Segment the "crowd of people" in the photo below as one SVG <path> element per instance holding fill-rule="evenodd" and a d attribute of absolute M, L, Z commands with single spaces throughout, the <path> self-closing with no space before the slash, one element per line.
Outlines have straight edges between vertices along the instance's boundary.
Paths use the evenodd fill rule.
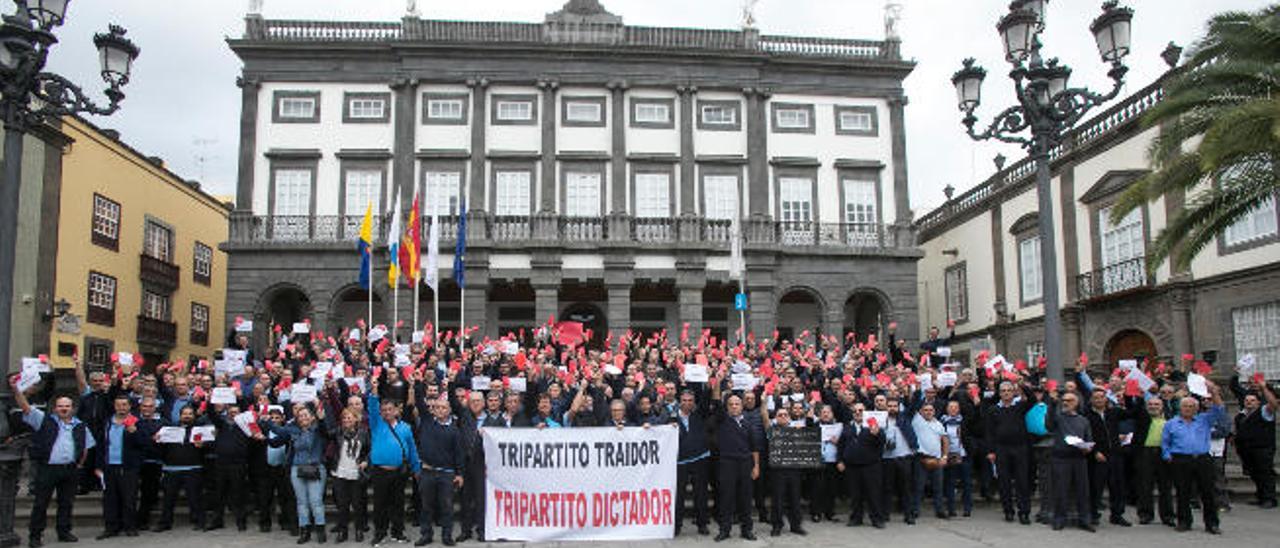
<path fill-rule="evenodd" d="M 77 393 L 57 393 L 49 379 L 18 391 L 16 374 L 0 440 L 0 548 L 19 545 L 12 508 L 25 458 L 29 463 L 33 506 L 26 539 L 31 548 L 42 546 L 50 502 L 56 500 L 56 540 L 74 543 L 72 508 L 86 484 L 102 488 L 102 539 L 173 530 L 179 495 L 185 496 L 191 528 L 210 531 L 227 526 L 285 531 L 299 543 L 408 541 L 406 521 L 420 529 L 415 546 L 431 544 L 437 530 L 444 545 L 484 538 L 485 430 L 503 428 L 678 427 L 676 535 L 687 525 L 724 541 L 737 523 L 741 537 L 754 540 L 753 517 L 771 526 L 770 535 L 805 535 L 808 522 L 885 527 L 896 513 L 908 526 L 924 518 L 927 501 L 936 520 L 969 518 L 976 499 L 998 500 L 1005 522 L 1096 530 L 1105 512 L 1109 526 L 1131 527 L 1126 508 L 1136 506 L 1136 522 L 1190 530 L 1197 504 L 1205 531 L 1219 533 L 1219 511 L 1230 504 L 1222 481 L 1227 446 L 1233 445 L 1256 488 L 1254 504 L 1273 509 L 1276 395 L 1259 374 L 1231 375 L 1226 383 L 1241 405 L 1233 421 L 1225 412 L 1220 388 L 1206 379 L 1214 368 L 1187 355 L 1175 364 L 1146 361 L 1107 365 L 1111 371 L 1091 370 L 1084 355 L 1062 383 L 1047 377 L 1045 359 L 1008 361 L 983 353 L 961 362 L 935 327 L 915 354 L 889 329 L 888 337 L 802 334 L 789 340 L 748 335 L 740 342 L 719 340 L 709 332 L 611 333 L 600 340 L 559 323 L 493 340 L 424 330 L 398 344 L 383 326 L 360 325 L 331 338 L 317 332 L 287 334 L 277 326 L 263 348 L 251 348 L 246 334 L 237 332 L 215 362 L 144 364 L 136 357 L 113 356 L 112 366 L 87 373 L 76 359 Z M 819 468 L 773 468 L 767 454 L 779 430 L 839 424 L 842 432 L 822 438 Z M 848 498 L 848 514 L 837 518 L 837 501 Z"/>

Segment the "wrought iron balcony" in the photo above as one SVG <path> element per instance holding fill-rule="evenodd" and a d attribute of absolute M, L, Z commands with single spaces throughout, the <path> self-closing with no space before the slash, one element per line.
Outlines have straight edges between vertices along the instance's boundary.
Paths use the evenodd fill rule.
<path fill-rule="evenodd" d="M 180 279 L 180 267 L 145 254 L 140 254 L 140 278 L 143 282 L 162 290 L 170 292 L 174 291 L 179 287 Z"/>
<path fill-rule="evenodd" d="M 142 344 L 171 348 L 176 347 L 177 337 L 177 327 L 176 323 L 151 318 L 140 314 L 137 318 L 137 341 Z"/>
<path fill-rule="evenodd" d="M 677 217 L 645 218 L 617 215 L 594 217 L 574 217 L 549 214 L 526 216 L 494 216 L 472 211 L 468 219 L 468 238 L 472 245 L 543 243 L 575 244 L 599 242 L 632 243 L 643 246 L 659 246 L 671 244 L 699 244 L 712 248 L 728 248 L 732 237 L 731 221 L 689 216 Z M 882 249 L 895 246 L 885 225 L 876 223 L 823 223 L 808 221 L 781 221 L 746 219 L 740 224 L 745 244 L 783 248 Z M 230 245 L 289 245 L 344 243 L 354 245 L 358 232 L 358 218 L 335 216 L 300 217 L 252 216 L 244 211 L 232 214 Z M 457 216 L 438 218 L 442 245 L 456 242 L 460 224 Z M 374 233 L 374 244 L 383 244 L 390 217 L 378 220 Z M 420 238 L 425 249 L 429 236 L 430 218 L 424 218 Z"/>
<path fill-rule="evenodd" d="M 1124 261 L 1090 272 L 1082 274 L 1077 277 L 1079 300 L 1083 301 L 1132 292 L 1138 290 L 1150 287 L 1154 280 L 1147 274 L 1145 256 Z"/>

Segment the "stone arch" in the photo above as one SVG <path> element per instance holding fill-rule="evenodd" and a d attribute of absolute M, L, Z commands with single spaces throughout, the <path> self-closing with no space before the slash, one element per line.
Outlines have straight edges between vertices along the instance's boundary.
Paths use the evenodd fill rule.
<path fill-rule="evenodd" d="M 290 281 L 282 281 L 269 286 L 260 293 L 254 307 L 253 319 L 254 323 L 253 339 L 255 348 L 261 348 L 266 342 L 267 336 L 272 324 L 289 325 L 310 317 L 314 310 L 314 302 L 309 292 L 300 284 Z"/>
<path fill-rule="evenodd" d="M 825 313 L 828 309 L 827 300 L 821 291 L 809 286 L 798 285 L 789 287 L 779 293 L 777 308 L 777 328 L 779 332 L 779 338 L 786 339 L 796 337 L 806 330 L 816 334 L 821 331 L 824 325 Z"/>
<path fill-rule="evenodd" d="M 1159 352 L 1155 337 L 1145 330 L 1134 327 L 1128 327 L 1117 331 L 1108 339 L 1104 347 L 1104 356 L 1109 367 L 1114 366 L 1120 359 L 1136 359 L 1140 360 L 1144 357 L 1148 357 L 1154 360 L 1158 358 Z"/>
<path fill-rule="evenodd" d="M 357 319 L 364 319 L 367 315 L 367 290 L 357 283 L 349 283 L 339 287 L 332 292 L 329 302 L 327 324 L 328 331 L 335 333 L 344 328 L 355 327 Z M 390 309 L 383 291 L 375 284 L 372 292 L 373 302 L 373 325 L 386 324 L 392 328 L 389 314 Z M 411 293 L 408 300 L 412 300 Z"/>
<path fill-rule="evenodd" d="M 562 309 L 559 318 L 563 321 L 574 321 L 582 323 L 584 331 L 591 330 L 593 336 L 587 343 L 587 347 L 599 349 L 603 346 L 603 338 L 608 329 L 608 319 L 601 307 L 591 302 L 580 301 L 568 304 Z"/>
<path fill-rule="evenodd" d="M 858 287 L 848 292 L 842 303 L 842 335 L 846 336 L 853 332 L 859 341 L 866 339 L 869 334 L 874 333 L 879 337 L 886 333 L 887 327 L 890 322 L 896 321 L 894 309 L 892 302 L 884 292 L 874 287 Z"/>

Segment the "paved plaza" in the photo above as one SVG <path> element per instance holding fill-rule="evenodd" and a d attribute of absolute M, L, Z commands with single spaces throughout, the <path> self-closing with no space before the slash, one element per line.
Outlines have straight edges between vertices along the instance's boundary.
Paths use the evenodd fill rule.
<path fill-rule="evenodd" d="M 1043 525 L 1021 526 L 1003 523 L 997 507 L 978 508 L 973 518 L 942 521 L 926 517 L 915 526 L 904 526 L 899 519 L 881 531 L 866 526 L 851 528 L 839 523 L 805 523 L 810 535 L 802 537 L 786 534 L 778 538 L 768 537 L 768 526 L 757 526 L 758 541 L 748 543 L 736 537 L 721 543 L 712 542 L 712 536 L 700 536 L 690 527 L 675 541 L 593 543 L 573 542 L 536 544 L 540 546 L 564 545 L 568 546 L 667 547 L 699 548 L 741 546 L 853 546 L 890 545 L 906 548 L 1024 547 L 1045 548 L 1064 547 L 1079 548 L 1086 544 L 1132 547 L 1143 546 L 1166 548 L 1192 547 L 1202 548 L 1210 544 L 1230 543 L 1239 546 L 1274 546 L 1280 536 L 1280 513 L 1241 504 L 1222 516 L 1223 536 L 1214 537 L 1204 533 L 1199 523 L 1192 532 L 1177 533 L 1171 528 L 1156 524 L 1121 528 L 1103 524 L 1098 533 L 1092 534 L 1072 529 L 1056 532 Z M 117 538 L 100 542 L 88 540 L 99 531 L 83 527 L 76 532 L 84 539 L 80 543 L 105 548 L 166 548 L 192 541 L 200 543 L 203 548 L 246 548 L 266 545 L 293 546 L 295 539 L 281 533 L 236 533 L 233 528 L 210 533 L 192 533 L 182 528 L 163 534 L 144 533 L 139 538 Z M 383 548 L 411 548 L 411 544 L 384 543 Z M 60 543 L 50 542 L 48 548 L 65 548 Z M 341 546 L 357 547 L 363 545 L 349 542 Z M 479 546 L 472 541 L 458 546 Z M 495 546 L 514 543 L 490 543 Z M 438 538 L 433 547 L 440 546 Z M 409 537 L 416 540 L 416 532 Z"/>

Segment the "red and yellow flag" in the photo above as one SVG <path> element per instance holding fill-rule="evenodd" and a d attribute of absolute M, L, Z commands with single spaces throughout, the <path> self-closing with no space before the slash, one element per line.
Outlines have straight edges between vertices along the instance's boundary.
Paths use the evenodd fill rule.
<path fill-rule="evenodd" d="M 416 191 L 413 204 L 409 214 L 407 225 L 399 247 L 400 258 L 400 267 L 404 272 L 407 279 L 417 283 L 420 272 L 420 244 L 421 222 L 419 200 Z"/>

